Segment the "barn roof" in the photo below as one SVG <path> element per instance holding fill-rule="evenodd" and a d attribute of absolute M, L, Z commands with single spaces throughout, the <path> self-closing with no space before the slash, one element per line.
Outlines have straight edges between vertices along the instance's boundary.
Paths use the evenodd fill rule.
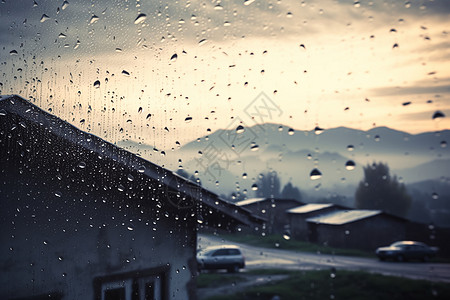
<path fill-rule="evenodd" d="M 43 130 L 57 136 L 89 151 L 97 154 L 102 157 L 108 157 L 124 166 L 152 179 L 156 180 L 160 183 L 171 189 L 179 191 L 196 199 L 201 202 L 203 206 L 210 207 L 222 214 L 229 216 L 239 223 L 250 226 L 262 223 L 262 219 L 254 215 L 248 210 L 237 206 L 232 203 L 220 198 L 218 195 L 204 188 L 189 180 L 177 175 L 173 172 L 155 164 L 98 137 L 92 134 L 84 132 L 65 121 L 55 116 L 50 114 L 28 101 L 16 95 L 8 95 L 6 96 L 0 96 L 0 117 L 10 114 L 21 120 L 33 123 Z"/>
<path fill-rule="evenodd" d="M 342 225 L 354 222 L 381 214 L 383 212 L 379 210 L 342 210 L 344 211 L 339 211 L 327 213 L 322 215 L 309 218 L 306 221 L 310 223 L 322 224 L 333 225 Z"/>
<path fill-rule="evenodd" d="M 317 203 L 309 203 L 311 204 L 307 204 L 290 209 L 287 210 L 287 213 L 294 214 L 304 214 L 320 210 L 334 206 L 334 204 L 330 203 L 325 203 L 321 204 Z"/>

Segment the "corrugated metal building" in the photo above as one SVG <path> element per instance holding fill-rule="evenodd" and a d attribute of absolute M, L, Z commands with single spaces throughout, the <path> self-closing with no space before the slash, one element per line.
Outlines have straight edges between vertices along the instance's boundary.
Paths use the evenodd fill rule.
<path fill-rule="evenodd" d="M 389 244 L 395 241 L 404 239 L 406 236 L 406 230 L 407 220 L 375 210 L 346 210 L 342 211 L 337 211 L 306 219 L 309 233 L 309 241 L 335 247 L 360 249 L 365 250 L 373 250 L 380 246 Z"/>
<path fill-rule="evenodd" d="M 341 206 L 330 203 L 310 203 L 287 210 L 286 212 L 288 216 L 289 226 L 292 238 L 299 240 L 308 240 L 308 228 L 306 220 L 309 218 L 341 209 L 343 208 Z"/>
<path fill-rule="evenodd" d="M 253 198 L 244 200 L 234 203 L 239 207 L 244 208 L 248 210 L 255 215 L 264 218 L 266 222 L 262 231 L 268 233 L 284 233 L 285 229 L 289 227 L 289 223 L 287 214 L 287 210 L 298 206 L 304 203 L 291 199 L 268 198 Z"/>

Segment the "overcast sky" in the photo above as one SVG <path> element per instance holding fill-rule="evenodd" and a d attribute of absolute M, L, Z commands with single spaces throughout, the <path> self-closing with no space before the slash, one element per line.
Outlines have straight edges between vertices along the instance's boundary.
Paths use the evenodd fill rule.
<path fill-rule="evenodd" d="M 450 1 L 346 1 L 321 0 L 315 1 L 171 1 L 167 5 L 159 1 L 105 0 L 91 1 L 7 0 L 0 3 L 0 54 L 1 60 L 0 89 L 2 94 L 19 94 L 84 130 L 89 130 L 113 142 L 129 137 L 169 150 L 178 141 L 183 143 L 220 128 L 228 128 L 235 118 L 246 126 L 264 122 L 280 123 L 299 130 L 310 130 L 317 126 L 328 128 L 343 126 L 367 130 L 375 126 L 387 126 L 412 133 L 450 129 Z M 432 120 L 435 111 L 442 111 L 447 117 Z"/>

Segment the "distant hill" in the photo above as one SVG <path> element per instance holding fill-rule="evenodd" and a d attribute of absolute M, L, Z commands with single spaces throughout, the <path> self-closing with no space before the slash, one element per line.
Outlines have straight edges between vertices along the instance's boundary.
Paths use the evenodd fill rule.
<path fill-rule="evenodd" d="M 450 130 L 445 130 L 438 133 L 430 132 L 414 135 L 384 127 L 379 127 L 366 131 L 341 127 L 316 131 L 293 130 L 286 126 L 278 124 L 265 124 L 244 128 L 235 128 L 228 130 L 218 130 L 207 136 L 203 136 L 186 144 L 177 150 L 162 154 L 160 150 L 154 150 L 151 146 L 133 143 L 129 141 L 118 144 L 134 152 L 138 148 L 140 155 L 175 171 L 180 167 L 191 174 L 198 173 L 203 185 L 221 194 L 229 194 L 233 192 L 247 192 L 248 196 L 253 193 L 251 187 L 260 174 L 272 170 L 276 171 L 284 184 L 290 181 L 303 191 L 318 197 L 332 196 L 338 191 L 349 197 L 353 197 L 355 187 L 363 177 L 363 166 L 374 161 L 382 161 L 389 165 L 392 175 L 396 175 L 408 184 L 421 181 L 450 177 L 450 147 L 446 146 L 450 139 Z M 323 176 L 317 180 L 310 180 L 310 172 L 315 168 L 319 169 Z M 355 162 L 354 170 L 348 170 L 345 165 L 349 161 Z"/>

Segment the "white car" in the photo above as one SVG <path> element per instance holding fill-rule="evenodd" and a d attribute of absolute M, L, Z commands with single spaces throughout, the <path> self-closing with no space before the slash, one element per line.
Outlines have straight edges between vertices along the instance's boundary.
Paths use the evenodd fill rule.
<path fill-rule="evenodd" d="M 234 245 L 222 245 L 218 246 L 208 247 L 207 248 L 200 250 L 197 254 L 198 269 L 199 271 L 207 269 L 225 269 L 229 272 L 238 272 L 240 269 L 245 267 L 245 259 L 239 247 Z"/>

